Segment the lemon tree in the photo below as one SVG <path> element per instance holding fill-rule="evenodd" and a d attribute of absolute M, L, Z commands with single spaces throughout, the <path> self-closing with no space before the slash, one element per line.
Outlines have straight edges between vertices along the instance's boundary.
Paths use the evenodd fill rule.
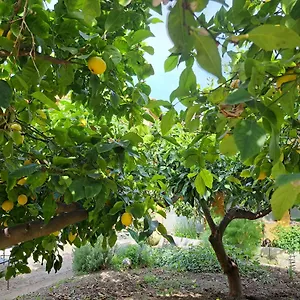
<path fill-rule="evenodd" d="M 153 67 L 145 60 L 144 53 L 153 54 L 155 49 L 145 43 L 145 39 L 153 36 L 149 25 L 160 21 L 151 15 L 151 9 L 161 12 L 161 2 L 157 1 L 59 0 L 51 10 L 43 0 L 19 1 L 6 0 L 0 3 L 1 28 L 0 45 L 0 156 L 1 166 L 0 189 L 0 225 L 0 249 L 12 246 L 11 263 L 6 273 L 6 278 L 30 271 L 26 263 L 31 254 L 36 262 L 41 257 L 46 261 L 46 270 L 59 269 L 63 261 L 57 250 L 69 242 L 79 246 L 87 241 L 95 242 L 98 236 L 103 235 L 103 247 L 113 246 L 117 238 L 117 232 L 131 222 L 129 218 L 122 224 L 124 212 L 132 215 L 132 224 L 127 228 L 136 240 L 145 240 L 154 232 L 159 232 L 171 241 L 164 227 L 152 218 L 152 212 L 171 204 L 182 197 L 192 203 L 198 203 L 212 231 L 210 241 L 229 282 L 230 295 L 237 297 L 242 295 L 241 283 L 237 264 L 226 254 L 222 238 L 229 223 L 236 218 L 258 219 L 272 210 L 278 220 L 287 210 L 300 204 L 299 135 L 299 6 L 300 0 L 287 1 L 283 0 L 259 1 L 233 0 L 230 7 L 223 1 L 163 1 L 168 7 L 167 31 L 174 45 L 164 65 L 165 72 L 171 72 L 179 65 L 184 66 L 178 86 L 167 99 L 154 100 L 150 98 L 151 88 L 145 80 L 154 73 Z M 211 202 L 217 189 L 233 194 L 221 223 L 217 225 L 211 216 Z M 206 71 L 211 81 L 205 88 L 198 85 L 196 77 L 196 65 Z M 214 2 L 218 3 L 213 17 L 209 19 L 204 8 Z M 248 196 L 242 201 L 240 190 Z M 178 103 L 184 108 L 178 111 Z"/>
<path fill-rule="evenodd" d="M 0 249 L 12 247 L 9 267 L 6 272 L 7 279 L 20 273 L 31 272 L 26 263 L 31 255 L 36 262 L 41 258 L 46 261 L 46 270 L 59 269 L 63 261 L 57 250 L 69 243 L 79 246 L 87 241 L 94 243 L 99 236 L 103 235 L 103 247 L 113 246 L 117 238 L 117 232 L 129 226 L 132 234 L 137 240 L 144 240 L 158 229 L 166 238 L 171 239 L 162 225 L 152 219 L 151 212 L 156 209 L 155 201 L 161 198 L 163 191 L 155 189 L 156 179 L 150 180 L 154 174 L 152 168 L 145 168 L 147 158 L 145 153 L 144 138 L 151 130 L 144 121 L 155 121 L 145 107 L 150 99 L 151 88 L 145 83 L 145 79 L 154 74 L 153 68 L 144 58 L 145 51 L 153 55 L 154 49 L 143 41 L 153 35 L 148 26 L 155 21 L 151 16 L 149 5 L 144 1 L 122 3 L 107 1 L 58 1 L 51 10 L 46 2 L 38 0 L 16 2 L 11 0 L 0 3 L 1 28 L 0 47 L 0 159 L 1 163 L 0 186 Z M 158 107 L 156 114 L 161 114 Z"/>

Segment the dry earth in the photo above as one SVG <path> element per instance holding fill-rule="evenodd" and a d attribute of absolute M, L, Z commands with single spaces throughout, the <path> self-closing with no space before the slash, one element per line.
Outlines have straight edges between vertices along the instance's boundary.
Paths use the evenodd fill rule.
<path fill-rule="evenodd" d="M 126 272 L 104 271 L 79 277 L 74 277 L 64 282 L 59 283 L 50 287 L 44 288 L 35 293 L 33 293 L 17 298 L 24 300 L 81 300 L 103 299 L 116 300 L 121 299 L 125 300 L 158 299 L 171 299 L 228 300 L 227 294 L 228 290 L 226 279 L 222 274 L 197 274 L 188 272 L 184 273 L 180 273 L 158 269 L 143 269 L 141 270 L 130 270 Z M 262 282 L 249 278 L 243 278 L 243 285 L 245 293 L 245 299 L 258 300 L 300 300 L 300 280 L 299 273 L 292 282 L 285 271 L 276 269 L 272 269 L 267 277 Z"/>

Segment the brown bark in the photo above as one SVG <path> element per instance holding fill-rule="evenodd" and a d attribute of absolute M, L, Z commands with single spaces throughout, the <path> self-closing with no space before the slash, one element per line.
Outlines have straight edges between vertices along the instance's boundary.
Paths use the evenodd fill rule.
<path fill-rule="evenodd" d="M 242 288 L 241 279 L 240 277 L 238 265 L 227 255 L 223 244 L 222 238 L 219 231 L 217 230 L 214 235 L 212 234 L 209 239 L 210 242 L 213 248 L 219 262 L 223 270 L 227 277 L 229 285 L 229 295 L 235 299 L 238 299 L 242 297 Z"/>
<path fill-rule="evenodd" d="M 223 271 L 226 275 L 228 279 L 229 287 L 229 295 L 235 299 L 240 299 L 242 296 L 242 286 L 239 271 L 238 265 L 227 254 L 222 240 L 225 230 L 232 220 L 237 219 L 244 219 L 255 220 L 263 217 L 272 211 L 270 207 L 263 210 L 259 211 L 255 213 L 235 207 L 230 209 L 225 215 L 219 225 L 216 225 L 210 213 L 210 211 L 206 203 L 203 199 L 200 199 L 200 204 L 211 231 L 211 236 L 210 234 L 209 240 L 212 246 Z"/>
<path fill-rule="evenodd" d="M 80 222 L 88 218 L 88 212 L 83 209 L 78 209 L 70 212 L 64 213 L 54 217 L 46 224 L 42 221 L 36 221 L 30 222 L 26 224 L 21 224 L 8 228 L 0 230 L 0 249 L 5 249 L 17 244 L 37 238 L 51 234 L 53 232 L 58 231 L 72 224 Z"/>

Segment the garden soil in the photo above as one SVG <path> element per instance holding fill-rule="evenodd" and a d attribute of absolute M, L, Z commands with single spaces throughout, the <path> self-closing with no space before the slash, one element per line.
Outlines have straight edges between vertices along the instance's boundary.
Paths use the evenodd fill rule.
<path fill-rule="evenodd" d="M 226 300 L 230 300 L 227 296 L 228 291 L 228 287 L 225 276 L 220 274 L 181 272 L 168 271 L 160 269 L 141 269 L 139 270 L 127 270 L 122 272 L 112 271 L 104 271 L 92 274 L 70 278 L 49 287 L 42 288 L 35 292 L 16 298 L 19 300 L 80 300 L 104 299 L 111 300 L 118 300 L 175 299 Z M 260 281 L 250 278 L 243 278 L 243 287 L 245 295 L 244 299 L 259 300 L 300 300 L 300 274 L 295 274 L 292 281 L 285 270 L 272 268 L 264 278 Z"/>

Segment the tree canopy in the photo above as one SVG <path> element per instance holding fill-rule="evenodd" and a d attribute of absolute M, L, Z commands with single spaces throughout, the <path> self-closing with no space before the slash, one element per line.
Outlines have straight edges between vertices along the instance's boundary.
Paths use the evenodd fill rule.
<path fill-rule="evenodd" d="M 46 270 L 59 269 L 63 260 L 57 251 L 68 241 L 78 246 L 88 241 L 94 242 L 99 235 L 103 235 L 104 246 L 113 246 L 117 238 L 117 232 L 125 227 L 120 218 L 125 211 L 133 215 L 133 226 L 128 229 L 136 239 L 145 239 L 156 229 L 172 242 L 163 225 L 151 218 L 151 211 L 157 211 L 164 216 L 162 209 L 184 194 L 189 202 L 198 199 L 204 212 L 208 212 L 211 199 L 218 190 L 236 195 L 230 203 L 232 218 L 243 213 L 234 206 L 244 204 L 247 209 L 255 209 L 256 213 L 247 213 L 247 218 L 254 219 L 268 213 L 271 205 L 274 216 L 280 219 L 287 210 L 300 203 L 300 141 L 299 137 L 300 119 L 299 91 L 300 63 L 300 0 L 287 1 L 283 0 L 261 1 L 234 0 L 230 7 L 222 0 L 214 1 L 223 4 L 209 20 L 204 13 L 209 0 L 187 0 L 163 1 L 169 8 L 167 31 L 174 45 L 164 64 L 165 72 L 171 72 L 180 64 L 185 66 L 180 76 L 178 86 L 167 99 L 151 99 L 151 87 L 144 81 L 156 72 L 144 57 L 145 53 L 153 54 L 155 50 L 143 41 L 152 35 L 149 25 L 161 21 L 151 15 L 151 10 L 161 11 L 161 1 L 142 1 L 58 0 L 52 11 L 45 1 L 36 0 L 0 1 L 0 107 L 0 154 L 1 172 L 0 191 L 1 214 L 0 249 L 16 245 L 11 252 L 11 264 L 5 277 L 15 276 L 16 272 L 29 272 L 26 262 L 30 256 L 47 261 Z M 194 64 L 208 72 L 213 79 L 211 86 L 203 88 L 197 84 Z M 101 72 L 91 72 L 88 62 L 92 57 L 101 57 L 105 64 Z M 174 108 L 179 101 L 185 108 L 179 111 Z M 242 199 L 243 192 L 248 193 L 247 199 Z M 229 224 L 222 222 L 221 231 Z M 175 160 L 170 157 L 179 152 Z M 176 189 L 173 184 L 178 178 Z"/>

